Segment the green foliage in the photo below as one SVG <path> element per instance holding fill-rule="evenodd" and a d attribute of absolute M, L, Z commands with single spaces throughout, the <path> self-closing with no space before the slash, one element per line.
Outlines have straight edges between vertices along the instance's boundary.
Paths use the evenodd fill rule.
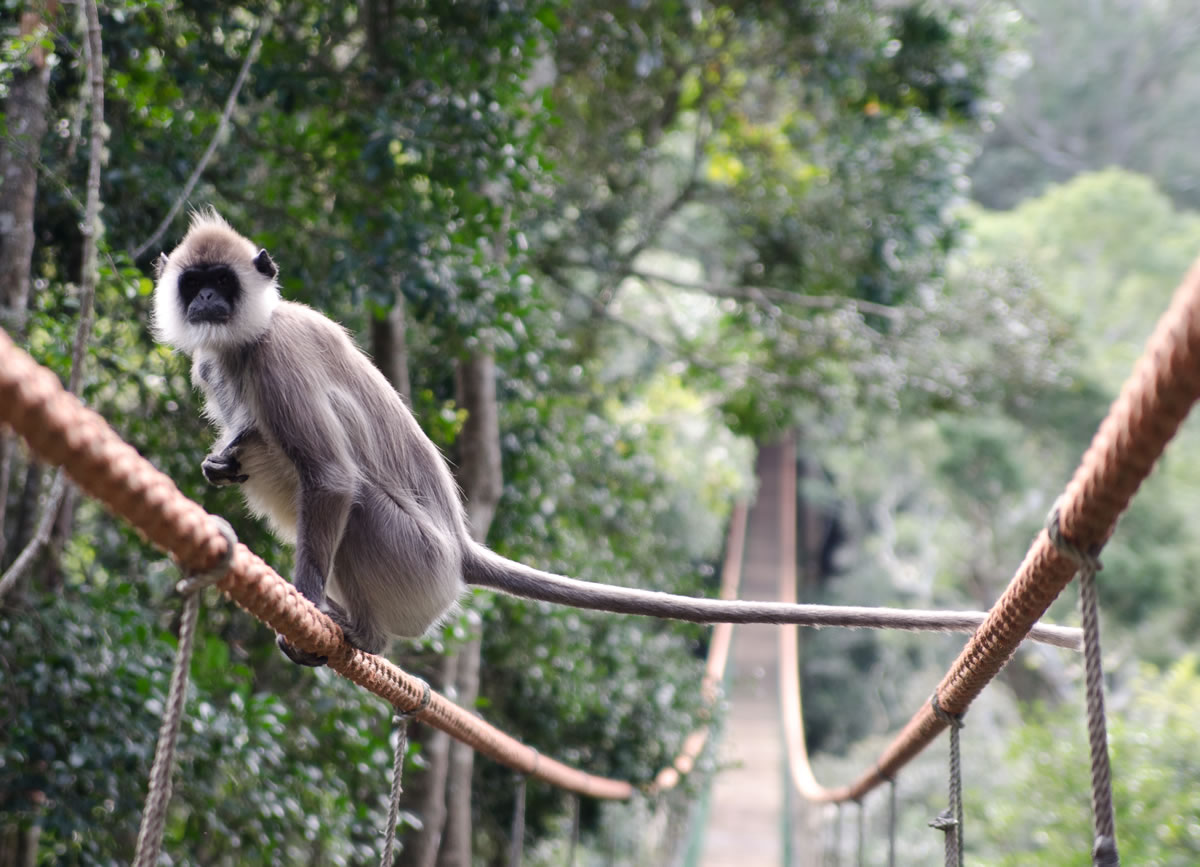
<path fill-rule="evenodd" d="M 90 582 L 17 617 L 0 618 L 0 640 L 5 648 L 0 698 L 4 718 L 0 750 L 0 810 L 10 819 L 38 822 L 42 829 L 39 864 L 107 863 L 132 851 L 169 678 L 175 643 L 135 584 L 112 580 L 93 567 Z M 386 805 L 388 715 L 375 699 L 332 675 L 307 678 L 287 701 L 256 686 L 257 676 L 242 651 L 232 660 L 228 644 L 202 626 L 181 740 L 165 844 L 205 863 L 274 864 L 279 860 L 359 863 L 373 856 Z"/>
<path fill-rule="evenodd" d="M 975 111 L 995 42 L 995 22 L 914 3 L 880 15 L 871 4 L 837 4 L 818 11 L 778 4 L 741 3 L 733 7 L 664 4 L 651 18 L 624 3 L 590 5 L 585 27 L 556 35 L 554 59 L 559 75 L 551 92 L 563 123 L 546 131 L 561 183 L 535 255 L 536 264 L 564 294 L 569 321 L 586 349 L 597 346 L 596 329 L 604 317 L 642 325 L 641 312 L 627 314 L 620 300 L 641 280 L 649 258 L 668 254 L 674 271 L 705 275 L 717 294 L 752 302 L 722 305 L 722 327 L 713 334 L 688 335 L 685 320 L 665 345 L 675 349 L 703 390 L 720 395 L 729 423 L 756 436 L 778 431 L 814 402 L 827 414 L 854 404 L 876 370 L 864 360 L 880 352 L 877 323 L 819 311 L 787 296 L 821 295 L 899 304 L 938 272 L 957 227 L 947 206 L 965 189 L 966 141 L 958 130 Z M 765 287 L 771 303 L 742 286 Z"/>
<path fill-rule="evenodd" d="M 1194 783 L 1200 771 L 1200 736 L 1195 725 L 1195 709 L 1200 699 L 1200 678 L 1195 657 L 1188 656 L 1162 672 L 1146 667 L 1131 685 L 1129 694 L 1118 697 L 1109 713 L 1109 741 L 1112 760 L 1117 836 L 1123 862 L 1184 867 L 1200 859 L 1200 796 Z M 1091 863 L 1090 790 L 1085 722 L 1077 705 L 1040 713 L 1009 736 L 1006 763 L 1010 770 L 1005 778 L 992 781 L 977 800 L 983 810 L 982 820 L 971 824 L 979 840 L 979 863 L 999 865 L 1086 865 Z"/>
<path fill-rule="evenodd" d="M 1114 391 L 1123 380 L 1178 283 L 1200 248 L 1200 214 L 1177 210 L 1149 178 L 1114 169 L 1082 175 L 1009 212 L 981 214 L 972 222 L 977 245 L 972 263 L 1023 260 L 1044 287 L 1046 300 L 1056 309 L 1072 318 L 1084 332 L 1104 338 L 1087 343 L 1102 382 Z"/>
<path fill-rule="evenodd" d="M 1200 206 L 1200 160 L 1192 143 L 1197 133 L 1197 77 L 1200 71 L 1194 47 L 1200 28 L 1200 15 L 1189 0 L 1064 0 L 1035 7 L 1015 6 L 1028 16 L 1020 30 L 1021 44 L 998 65 L 1004 72 L 996 92 L 1004 104 L 971 172 L 977 200 L 992 208 L 1009 208 L 1045 192 L 1048 185 L 1069 180 L 1076 175 L 1115 166 L 1147 175 L 1178 204 L 1193 208 Z M 1018 22 L 1023 16 L 1014 10 L 1011 17 Z"/>

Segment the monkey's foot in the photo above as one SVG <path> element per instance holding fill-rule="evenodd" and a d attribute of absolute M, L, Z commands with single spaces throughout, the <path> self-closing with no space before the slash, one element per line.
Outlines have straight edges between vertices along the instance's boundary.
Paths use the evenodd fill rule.
<path fill-rule="evenodd" d="M 291 661 L 297 664 L 312 667 L 319 667 L 326 664 L 329 658 L 304 651 L 289 644 L 281 634 L 277 638 L 277 646 Z"/>
<path fill-rule="evenodd" d="M 326 598 L 318 607 L 326 614 L 341 628 L 345 641 L 353 647 L 366 653 L 373 654 L 380 654 L 386 649 L 387 637 L 373 630 L 364 629 L 361 623 L 350 616 L 343 606 L 332 599 Z"/>
<path fill-rule="evenodd" d="M 239 472 L 241 468 L 238 459 L 229 452 L 221 454 L 210 454 L 204 460 L 201 466 L 202 472 L 209 483 L 215 486 L 222 486 L 243 483 L 248 480 L 248 475 Z"/>

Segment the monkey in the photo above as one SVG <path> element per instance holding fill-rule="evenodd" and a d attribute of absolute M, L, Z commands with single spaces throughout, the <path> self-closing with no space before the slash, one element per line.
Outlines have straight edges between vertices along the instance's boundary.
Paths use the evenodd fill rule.
<path fill-rule="evenodd" d="M 391 637 L 419 637 L 444 620 L 470 584 L 521 597 L 582 608 L 701 622 L 751 622 L 878 626 L 882 609 L 858 608 L 840 622 L 822 618 L 819 606 L 697 598 L 583 581 L 544 572 L 503 557 L 471 539 L 457 485 L 441 453 L 420 427 L 404 400 L 340 325 L 310 307 L 281 298 L 277 266 L 268 252 L 234 230 L 213 208 L 193 213 L 189 228 L 175 250 L 157 259 L 151 328 L 158 340 L 192 357 L 191 377 L 204 399 L 204 412 L 220 434 L 200 468 L 212 486 L 239 485 L 247 507 L 295 550 L 292 581 L 297 591 L 335 621 L 349 644 L 367 653 L 382 653 Z M 925 612 L 894 612 L 914 622 L 888 622 L 897 628 L 974 629 L 984 615 L 965 611 L 966 621 L 928 626 Z M 277 645 L 294 663 L 323 666 L 328 659 L 293 646 L 279 635 Z"/>

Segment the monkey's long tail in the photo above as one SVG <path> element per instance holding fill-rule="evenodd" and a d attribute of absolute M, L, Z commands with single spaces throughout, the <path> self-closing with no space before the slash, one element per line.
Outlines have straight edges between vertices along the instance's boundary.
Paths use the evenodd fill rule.
<path fill-rule="evenodd" d="M 914 610 L 851 606 L 834 606 L 688 597 L 660 592 L 583 581 L 538 570 L 505 558 L 473 542 L 468 547 L 463 569 L 466 582 L 523 598 L 586 609 L 705 623 L 751 623 L 794 624 L 817 628 L 828 627 L 895 629 L 914 631 L 973 632 L 987 616 L 985 612 Z M 1034 640 L 1074 650 L 1081 649 L 1081 631 L 1077 628 L 1037 624 L 1029 635 Z"/>

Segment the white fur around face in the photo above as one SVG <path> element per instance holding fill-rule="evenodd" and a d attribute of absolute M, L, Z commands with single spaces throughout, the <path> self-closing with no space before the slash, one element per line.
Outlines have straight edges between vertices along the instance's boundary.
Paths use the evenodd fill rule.
<path fill-rule="evenodd" d="M 251 343 L 264 333 L 281 298 L 276 279 L 264 277 L 252 264 L 258 250 L 254 244 L 236 232 L 213 210 L 193 214 L 192 224 L 183 240 L 169 256 L 156 284 L 153 308 L 153 332 L 158 340 L 190 355 L 202 349 L 224 350 Z M 229 323 L 187 323 L 178 293 L 178 279 L 186 268 L 195 264 L 227 264 L 234 272 L 243 288 Z"/>

